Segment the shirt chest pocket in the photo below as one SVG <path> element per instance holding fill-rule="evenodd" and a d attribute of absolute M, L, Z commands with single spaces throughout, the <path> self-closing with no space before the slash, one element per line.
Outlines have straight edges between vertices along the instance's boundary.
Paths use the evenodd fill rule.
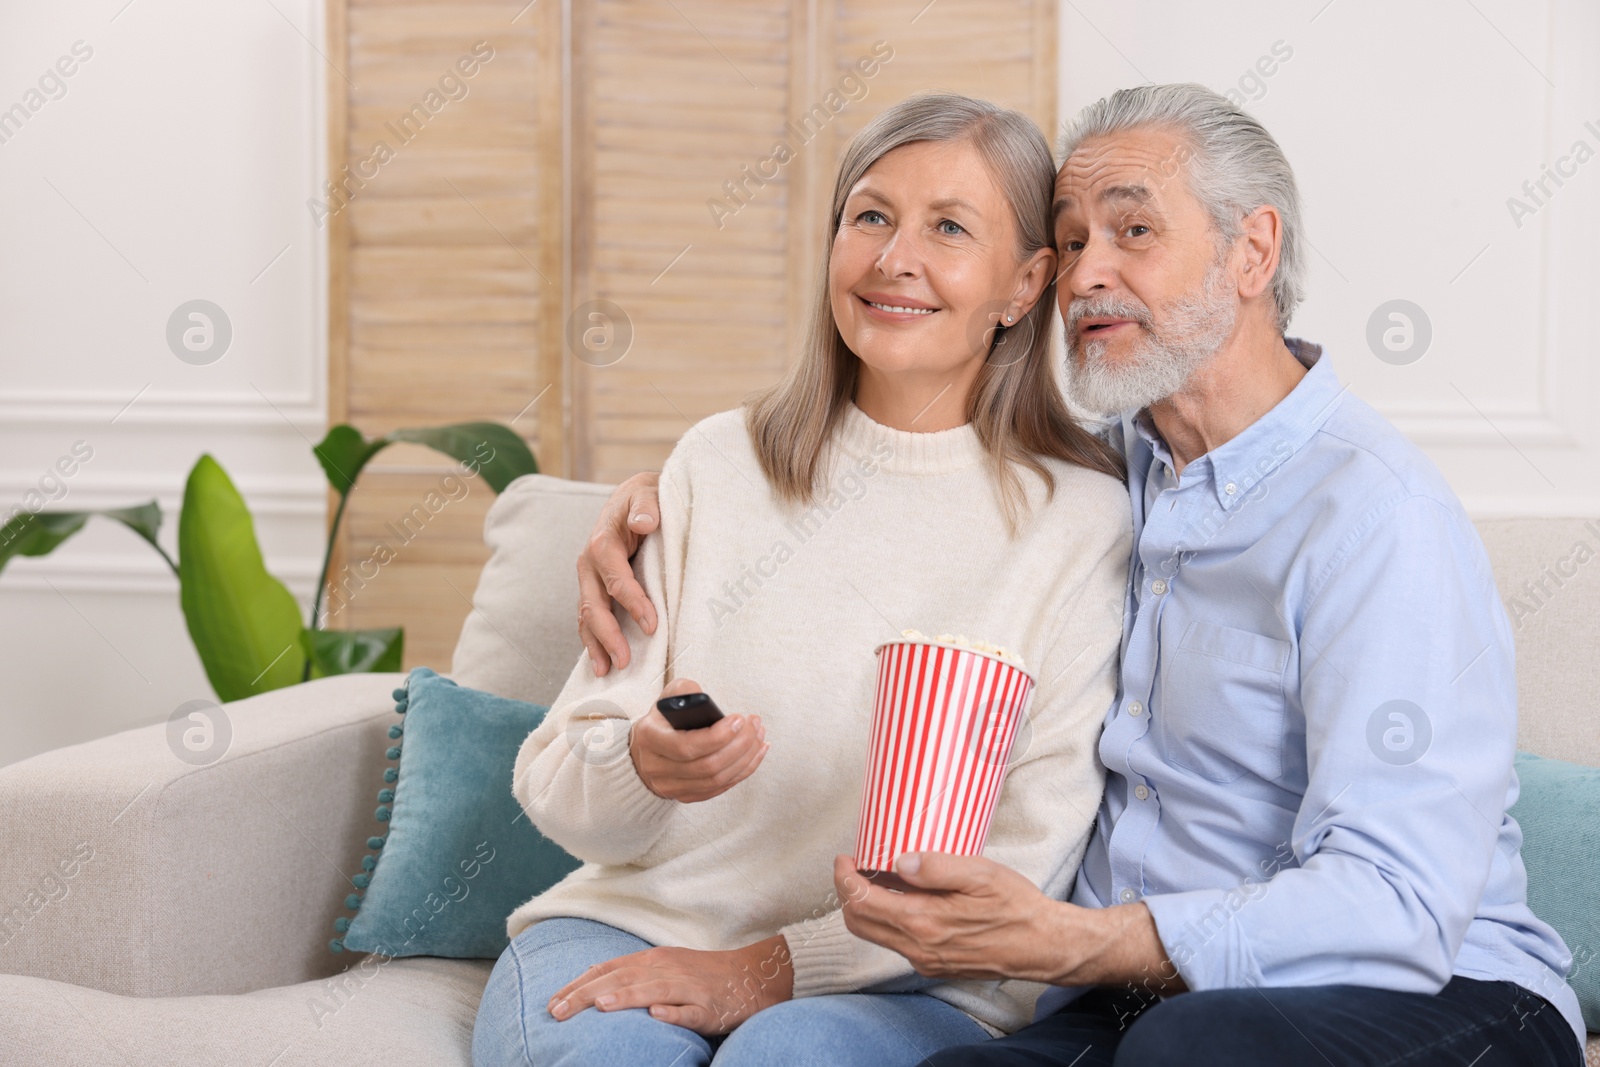
<path fill-rule="evenodd" d="M 1152 710 L 1152 726 L 1167 763 L 1215 782 L 1231 782 L 1248 773 L 1270 781 L 1282 777 L 1285 728 L 1284 675 L 1293 650 L 1287 641 L 1239 629 L 1197 620 L 1189 622 L 1175 646 L 1163 648 L 1160 670 L 1159 705 Z"/>

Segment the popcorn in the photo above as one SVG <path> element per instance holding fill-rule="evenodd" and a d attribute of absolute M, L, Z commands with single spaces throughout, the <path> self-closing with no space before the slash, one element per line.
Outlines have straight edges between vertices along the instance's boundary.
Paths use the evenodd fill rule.
<path fill-rule="evenodd" d="M 970 639 L 963 635 L 943 634 L 930 638 L 917 629 L 904 629 L 901 635 L 910 640 L 929 642 L 987 654 L 991 655 L 1021 670 L 1027 670 L 1021 655 L 1001 646 L 988 642 Z"/>

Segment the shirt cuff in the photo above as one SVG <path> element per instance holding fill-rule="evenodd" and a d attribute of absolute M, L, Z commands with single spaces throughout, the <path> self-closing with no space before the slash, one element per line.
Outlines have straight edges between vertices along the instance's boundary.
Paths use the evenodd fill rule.
<path fill-rule="evenodd" d="M 1154 919 L 1159 937 L 1168 956 L 1191 991 L 1266 985 L 1238 917 L 1255 899 L 1238 889 L 1226 890 L 1211 889 L 1149 896 L 1143 900 Z"/>

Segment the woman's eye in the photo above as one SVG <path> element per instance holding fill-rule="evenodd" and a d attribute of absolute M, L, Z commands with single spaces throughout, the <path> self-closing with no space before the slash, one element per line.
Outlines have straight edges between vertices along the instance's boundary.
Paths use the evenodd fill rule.
<path fill-rule="evenodd" d="M 856 223 L 877 224 L 886 221 L 882 213 L 874 209 L 869 209 L 862 212 L 856 216 Z"/>
<path fill-rule="evenodd" d="M 1075 239 L 1069 239 L 1063 243 L 1060 250 L 1064 252 L 1077 252 L 1082 250 L 1084 246 L 1084 241 Z"/>
<path fill-rule="evenodd" d="M 965 232 L 961 226 L 951 220 L 946 219 L 941 221 L 938 225 L 940 232 L 948 236 L 954 236 L 959 235 Z"/>

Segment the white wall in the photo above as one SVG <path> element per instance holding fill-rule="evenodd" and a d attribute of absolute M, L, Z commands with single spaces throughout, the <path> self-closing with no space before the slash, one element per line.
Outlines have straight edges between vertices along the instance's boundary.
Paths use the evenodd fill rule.
<path fill-rule="evenodd" d="M 321 560 L 324 480 L 310 450 L 326 429 L 324 241 L 304 206 L 322 174 L 324 62 L 306 38 L 322 46 L 322 11 L 317 0 L 224 4 L 187 0 L 94 0 L 73 4 L 8 4 L 0 20 L 0 110 L 35 105 L 19 129 L 0 125 L 0 513 L 9 513 L 80 440 L 93 457 L 62 483 L 52 507 L 102 507 L 158 500 L 167 515 L 162 542 L 175 557 L 176 518 L 185 475 L 206 450 L 227 468 L 254 512 L 270 571 L 308 598 Z M 14 560 L 0 575 L 0 668 L 6 681 L 0 712 L 0 764 L 73 741 L 164 718 L 187 699 L 213 698 L 177 608 L 177 583 L 153 551 L 123 527 L 94 519 L 87 530 L 46 560 Z M 180 304 L 198 297 L 220 305 L 232 323 L 232 344 L 215 363 L 196 365 L 177 359 L 166 340 L 168 318 Z M 70 77 L 28 91 L 77 43 L 80 60 Z"/>
<path fill-rule="evenodd" d="M 1475 516 L 1600 514 L 1600 374 L 1596 369 L 1600 333 L 1600 115 L 1600 7 L 1584 0 L 1406 0 L 1405 4 L 1372 0 L 1213 0 L 1204 4 L 1127 0 L 1114 6 L 1062 0 L 1060 107 L 1063 118 L 1115 88 L 1149 82 L 1197 81 L 1223 92 L 1235 89 L 1280 142 L 1294 165 L 1306 205 L 1312 254 L 1309 294 L 1289 332 L 1323 343 L 1342 380 L 1427 449 Z M 1398 298 L 1421 306 L 1432 326 L 1432 342 L 1420 358 L 1403 366 L 1381 361 L 1366 342 L 1368 320 L 1381 305 Z M 1521 187 L 1569 154 L 1580 139 L 1597 158 L 1561 165 L 1571 176 L 1537 207 Z M 1515 195 L 1536 211 L 1514 220 L 1506 201 Z"/>

